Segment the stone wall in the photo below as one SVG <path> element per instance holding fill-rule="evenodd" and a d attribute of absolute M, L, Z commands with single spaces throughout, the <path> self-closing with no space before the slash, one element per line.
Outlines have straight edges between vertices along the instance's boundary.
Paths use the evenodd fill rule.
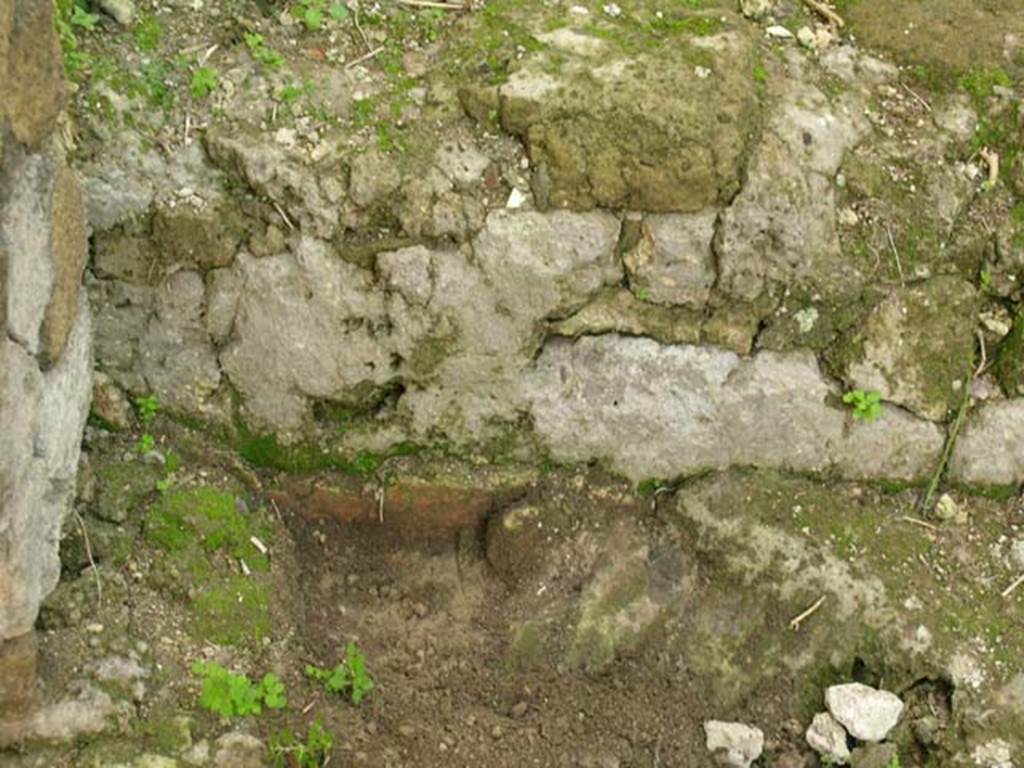
<path fill-rule="evenodd" d="M 900 89 L 898 67 L 850 45 L 765 42 L 767 31 L 734 13 L 722 13 L 704 33 L 636 46 L 589 33 L 570 18 L 535 21 L 536 43 L 498 84 L 466 72 L 453 85 L 441 65 L 426 75 L 412 121 L 429 129 L 408 152 L 388 151 L 352 121 L 317 124 L 309 114 L 268 122 L 252 118 L 257 105 L 268 106 L 258 78 L 235 77 L 193 138 L 169 137 L 133 122 L 144 109 L 124 95 L 125 127 L 98 113 L 90 122 L 99 143 L 82 169 L 95 246 L 89 277 L 99 370 L 131 394 L 155 393 L 166 410 L 249 433 L 271 433 L 280 444 L 308 443 L 348 458 L 410 443 L 539 460 L 600 463 L 633 480 L 676 478 L 737 465 L 917 482 L 932 477 L 967 387 L 976 397 L 950 468 L 956 481 L 991 484 L 1024 482 L 1021 360 L 1024 314 L 1012 321 L 1024 280 L 1024 218 L 1008 216 L 1020 194 L 1001 184 L 987 194 L 969 143 L 985 105 L 956 92 L 935 93 L 927 107 Z M 842 397 L 850 390 L 875 393 L 884 401 L 880 419 L 857 420 Z M 224 52 L 224 72 L 250 72 L 247 53 Z M 368 96 L 380 85 L 349 72 L 350 87 Z M 317 82 L 340 76 L 328 64 L 313 65 Z"/>
<path fill-rule="evenodd" d="M 58 546 L 62 524 L 74 493 L 81 437 L 88 411 L 92 365 L 91 330 L 86 298 L 80 287 L 87 251 L 85 219 L 77 179 L 68 166 L 59 137 L 58 121 L 66 96 L 60 49 L 54 29 L 52 0 L 16 0 L 0 3 L 0 156 L 0 311 L 6 332 L 0 340 L 0 710 L 18 709 L 28 702 L 34 677 L 36 645 L 31 633 L 41 600 L 55 587 L 59 576 Z"/>

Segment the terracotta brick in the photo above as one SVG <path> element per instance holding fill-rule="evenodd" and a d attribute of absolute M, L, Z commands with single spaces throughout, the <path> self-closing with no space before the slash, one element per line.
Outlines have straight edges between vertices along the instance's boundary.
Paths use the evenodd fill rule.
<path fill-rule="evenodd" d="M 386 490 L 383 514 L 383 530 L 401 536 L 409 535 L 423 538 L 448 537 L 459 530 L 476 527 L 485 519 L 493 504 L 493 494 L 483 490 L 425 484 L 402 484 Z M 318 486 L 304 489 L 296 487 L 270 494 L 279 505 L 307 519 L 314 520 L 330 519 L 345 524 L 371 523 L 380 527 L 379 503 L 372 493 Z"/>
<path fill-rule="evenodd" d="M 37 639 L 34 631 L 0 643 L 0 715 L 17 715 L 28 710 L 31 703 L 36 676 L 38 649 Z"/>

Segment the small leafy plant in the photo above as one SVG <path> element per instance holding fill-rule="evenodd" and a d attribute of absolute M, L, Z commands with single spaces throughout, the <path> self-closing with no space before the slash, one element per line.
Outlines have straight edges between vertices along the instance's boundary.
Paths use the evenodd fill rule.
<path fill-rule="evenodd" d="M 194 98 L 199 99 L 205 98 L 210 94 L 215 91 L 219 84 L 219 76 L 216 70 L 210 67 L 202 66 L 197 69 L 193 74 L 191 82 L 191 91 Z"/>
<path fill-rule="evenodd" d="M 862 421 L 869 423 L 873 422 L 879 418 L 882 412 L 881 397 L 879 392 L 854 389 L 844 394 L 842 399 L 844 403 L 852 407 L 854 417 Z"/>
<path fill-rule="evenodd" d="M 346 659 L 331 669 L 325 669 L 312 665 L 306 665 L 305 674 L 315 681 L 320 682 L 328 693 L 350 696 L 352 703 L 358 705 L 375 686 L 374 681 L 367 671 L 365 657 L 353 642 L 349 642 L 346 647 Z"/>
<path fill-rule="evenodd" d="M 276 51 L 267 45 L 265 39 L 261 34 L 255 33 L 245 33 L 244 38 L 245 44 L 251 55 L 262 65 L 271 71 L 280 68 L 283 63 L 283 57 Z"/>
<path fill-rule="evenodd" d="M 326 764 L 327 755 L 334 743 L 334 736 L 324 729 L 319 717 L 310 728 L 305 741 L 300 741 L 290 728 L 270 736 L 269 747 L 273 768 L 320 768 Z"/>
<path fill-rule="evenodd" d="M 300 0 L 290 11 L 291 15 L 301 21 L 308 30 L 316 31 L 322 28 L 326 14 L 335 21 L 340 22 L 349 16 L 349 8 L 342 2 L 337 1 L 329 3 L 325 0 Z"/>
<path fill-rule="evenodd" d="M 284 685 L 276 675 L 267 672 L 259 683 L 252 682 L 246 676 L 232 673 L 216 662 L 195 662 L 192 668 L 195 674 L 202 676 L 203 682 L 199 703 L 203 708 L 225 717 L 233 717 L 260 714 L 264 707 L 271 709 L 281 709 L 288 705 Z"/>
<path fill-rule="evenodd" d="M 90 31 L 94 30 L 99 19 L 99 15 L 90 13 L 83 7 L 76 3 L 72 8 L 71 16 L 69 20 L 72 25 Z"/>
<path fill-rule="evenodd" d="M 145 430 L 136 445 L 136 449 L 141 455 L 153 450 L 155 446 L 155 437 L 147 430 L 158 414 L 160 408 L 158 398 L 154 393 L 150 395 L 137 397 L 135 403 L 139 418 Z"/>

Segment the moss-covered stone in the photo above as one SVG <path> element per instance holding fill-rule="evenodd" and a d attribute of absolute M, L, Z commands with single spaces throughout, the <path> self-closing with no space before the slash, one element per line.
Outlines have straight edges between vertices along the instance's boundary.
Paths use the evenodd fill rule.
<path fill-rule="evenodd" d="M 239 509 L 234 495 L 215 488 L 200 487 L 195 489 L 167 491 L 153 507 L 146 518 L 145 537 L 147 543 L 164 551 L 154 570 L 154 579 L 166 590 L 189 598 L 192 606 L 190 628 L 197 637 L 223 644 L 239 644 L 262 639 L 270 631 L 269 590 L 260 573 L 270 568 L 267 555 L 253 543 L 253 537 L 270 542 L 270 529 L 257 513 L 248 513 Z M 237 571 L 246 569 L 251 573 L 239 576 Z"/>
<path fill-rule="evenodd" d="M 115 523 L 124 523 L 153 489 L 160 476 L 158 469 L 151 465 L 136 461 L 108 464 L 97 470 L 97 496 L 94 508 L 94 515 L 102 520 Z"/>

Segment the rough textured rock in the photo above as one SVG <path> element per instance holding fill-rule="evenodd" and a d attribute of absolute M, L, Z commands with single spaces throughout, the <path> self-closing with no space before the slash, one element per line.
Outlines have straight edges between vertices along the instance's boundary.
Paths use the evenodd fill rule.
<path fill-rule="evenodd" d="M 621 281 L 622 269 L 614 257 L 619 226 L 616 218 L 604 213 L 496 213 L 473 243 L 471 260 L 464 252 L 412 248 L 379 256 L 377 275 L 334 257 L 325 243 L 303 239 L 296 254 L 288 253 L 256 260 L 241 254 L 233 269 L 243 276 L 224 289 L 241 284 L 231 342 L 220 356 L 224 369 L 245 398 L 245 408 L 258 423 L 281 430 L 298 430 L 308 416 L 311 400 L 322 399 L 351 403 L 396 379 L 420 384 L 424 388 L 409 393 L 403 403 L 423 432 L 439 426 L 451 406 L 459 412 L 450 416 L 471 431 L 478 420 L 514 412 L 515 404 L 494 393 L 508 390 L 534 354 L 545 318 L 570 314 L 601 287 Z M 209 300 L 212 306 L 237 300 L 216 292 Z"/>
<path fill-rule="evenodd" d="M 963 482 L 972 484 L 1007 485 L 1020 482 L 1024 476 L 1024 399 L 982 403 L 970 416 L 957 442 L 950 464 L 950 475 Z"/>
<path fill-rule="evenodd" d="M 898 757 L 898 747 L 894 744 L 869 744 L 852 750 L 850 761 L 851 768 L 890 768 L 893 764 L 894 759 Z"/>
<path fill-rule="evenodd" d="M 803 353 L 762 353 L 748 360 L 722 350 L 682 345 L 665 347 L 651 340 L 606 335 L 569 342 L 550 341 L 540 356 L 528 395 L 538 432 L 558 460 L 577 461 L 599 458 L 629 478 L 674 477 L 737 465 L 785 468 L 801 471 L 821 471 L 832 468 L 847 476 L 925 477 L 942 447 L 943 434 L 935 427 L 891 408 L 873 425 L 851 424 L 847 412 L 826 402 L 838 394 L 819 371 L 813 356 Z"/>
<path fill-rule="evenodd" d="M 866 122 L 853 111 L 836 111 L 822 92 L 796 80 L 787 80 L 779 87 L 781 105 L 770 121 L 760 144 L 754 150 L 743 189 L 723 215 L 716 243 L 720 272 L 720 288 L 733 297 L 749 300 L 778 285 L 804 284 L 829 293 L 854 292 L 864 279 L 843 257 L 836 228 L 833 180 L 846 151 L 854 146 L 866 130 Z"/>
<path fill-rule="evenodd" d="M 955 410 L 963 396 L 961 388 L 971 374 L 977 306 L 976 292 L 972 285 L 956 277 L 937 277 L 912 288 L 892 291 L 870 311 L 865 319 L 846 342 L 844 374 L 852 387 L 878 391 L 884 400 L 895 402 L 926 418 L 938 420 L 944 418 L 950 410 Z"/>
<path fill-rule="evenodd" d="M 549 74 L 544 55 L 535 56 L 499 89 L 502 126 L 524 138 L 536 170 L 533 189 L 544 205 L 582 209 L 596 207 L 624 207 L 655 212 L 696 211 L 732 196 L 738 187 L 741 160 L 746 144 L 746 129 L 757 108 L 753 82 L 736 62 L 751 59 L 753 39 L 735 33 L 677 43 L 710 58 L 710 77 L 700 78 L 693 67 L 685 67 L 655 54 L 597 64 L 584 57 L 568 56 L 556 75 Z"/>
<path fill-rule="evenodd" d="M 704 725 L 707 749 L 714 755 L 718 764 L 732 768 L 748 768 L 761 755 L 764 745 L 764 733 L 758 728 L 741 723 L 714 721 L 706 721 Z"/>
<path fill-rule="evenodd" d="M 6 640 L 0 640 L 0 719 L 8 711 L 17 712 L 27 707 L 31 702 L 35 680 L 37 662 L 38 642 L 34 630 L 23 635 Z"/>
<path fill-rule="evenodd" d="M 266 764 L 266 749 L 262 741 L 253 735 L 242 732 L 230 732 L 218 738 L 215 744 L 215 753 L 213 763 L 214 768 L 257 768 Z"/>
<path fill-rule="evenodd" d="M 867 742 L 881 742 L 897 724 L 904 705 L 898 696 L 889 692 L 875 689 L 860 683 L 851 683 L 842 685 L 831 686 L 826 690 L 825 701 L 830 714 L 855 738 Z"/>
<path fill-rule="evenodd" d="M 75 686 L 78 690 L 60 701 L 33 710 L 30 716 L 24 719 L 0 720 L 0 748 L 21 742 L 34 741 L 68 742 L 79 736 L 99 733 L 107 729 L 115 719 L 127 720 L 132 716 L 133 708 L 129 702 L 115 702 L 107 693 L 87 684 L 79 683 Z"/>
<path fill-rule="evenodd" d="M 714 209 L 698 214 L 668 214 L 647 216 L 642 222 L 639 242 L 623 259 L 634 289 L 643 293 L 645 299 L 656 303 L 687 306 L 698 310 L 705 305 L 716 278 L 714 255 L 711 247 L 717 213 Z"/>
<path fill-rule="evenodd" d="M 53 133 L 64 96 L 61 57 L 54 30 L 53 5 L 46 0 L 18 0 L 0 9 L 0 79 L 7 85 L 0 111 L 0 316 L 5 329 L 0 345 L 0 642 L 30 632 L 42 600 L 54 587 L 59 577 L 58 544 L 62 522 L 74 494 L 81 436 L 88 410 L 92 365 L 89 314 L 79 288 L 86 250 L 84 225 L 76 178 L 68 169 Z"/>
<path fill-rule="evenodd" d="M 38 362 L 20 346 L 7 340 L 1 341 L 4 364 L 0 390 L 4 398 L 0 412 L 0 509 L 0 540 L 4 556 L 0 561 L 0 638 L 21 635 L 31 629 L 41 600 L 55 587 L 59 576 L 58 546 L 62 521 L 74 494 L 81 436 L 88 412 L 92 365 L 89 313 L 83 296 L 75 325 L 62 359 L 46 372 L 39 369 Z"/>
<path fill-rule="evenodd" d="M 847 743 L 847 734 L 844 728 L 826 711 L 815 715 L 806 732 L 806 740 L 809 746 L 824 759 L 829 760 L 838 765 L 842 765 L 849 761 L 850 753 Z"/>

